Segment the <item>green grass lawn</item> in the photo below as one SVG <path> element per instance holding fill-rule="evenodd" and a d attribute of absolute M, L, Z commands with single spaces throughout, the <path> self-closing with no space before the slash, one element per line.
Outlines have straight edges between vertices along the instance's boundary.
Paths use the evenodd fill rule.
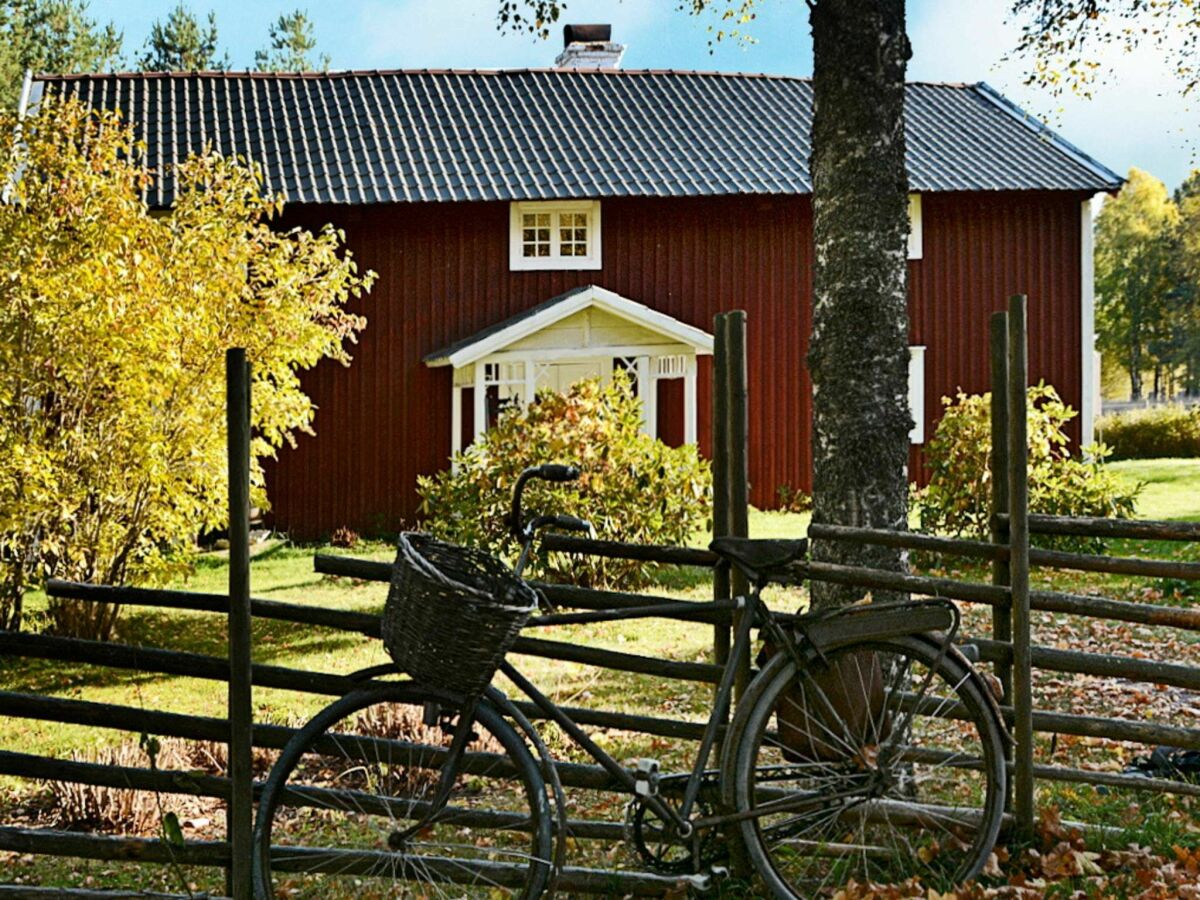
<path fill-rule="evenodd" d="M 210 716 L 225 715 L 224 683 L 51 662 L 0 659 L 0 689 L 43 694 Z M 710 689 L 525 656 L 516 664 L 558 702 L 701 721 L 706 714 Z M 394 552 L 388 542 L 363 542 L 351 550 L 270 542 L 256 548 L 252 571 L 253 593 L 260 597 L 362 612 L 380 612 L 387 586 L 314 573 L 313 552 L 331 552 L 388 561 Z M 381 644 L 362 636 L 278 622 L 255 623 L 253 646 L 254 661 L 309 670 L 346 673 L 387 660 Z M 713 634 L 708 626 L 645 620 L 551 629 L 540 636 L 662 658 L 708 660 Z M 1143 518 L 1200 520 L 1200 459 L 1114 462 L 1110 467 L 1130 484 L 1145 483 L 1137 513 Z M 118 640 L 223 656 L 228 638 L 221 615 L 129 608 L 122 615 Z M 92 753 L 131 738 L 127 733 L 10 718 L 0 748 L 57 756 Z M 89 876 L 102 885 L 142 886 L 139 872 L 112 864 L 30 863 L 30 874 L 52 884 L 82 884 Z M 306 718 L 327 701 L 322 698 L 269 689 L 254 690 L 256 721 L 293 722 Z M 1163 600 L 1165 588 L 1147 596 L 1145 581 L 1056 573 L 1042 577 L 1042 583 L 1079 592 L 1097 590 L 1125 599 Z M 1126 793 L 1100 797 L 1089 788 L 1070 788 L 1047 794 L 1076 814 L 1112 808 L 1115 821 L 1122 821 Z M 767 538 L 803 537 L 810 516 L 752 510 L 750 535 Z M 228 578 L 225 553 L 202 555 L 192 575 L 172 586 L 196 591 L 223 592 Z M 1116 653 L 1133 644 L 1154 653 L 1156 637 L 1146 629 L 1109 629 L 1087 634 L 1094 648 Z M 677 570 L 663 578 L 651 592 L 700 600 L 711 592 L 704 572 Z M 1169 553 L 1177 558 L 1196 559 L 1200 547 L 1114 541 L 1109 552 L 1148 556 Z M 647 753 L 644 738 L 600 729 L 596 739 L 623 759 Z M 0 780 L 0 804 L 23 802 L 29 787 L 13 780 Z M 666 762 L 680 763 L 692 746 L 665 747 L 657 740 L 651 751 Z M 1064 639 L 1057 619 L 1039 622 L 1038 640 L 1052 644 Z M 957 564 L 946 571 L 959 577 L 987 580 L 980 567 Z M 1189 641 L 1172 645 L 1171 659 L 1191 662 L 1194 648 Z M 986 628 L 985 610 L 971 610 L 971 629 Z M 1071 709 L 1079 694 L 1062 690 L 1061 708 Z M 794 609 L 801 599 L 799 594 L 780 597 L 779 602 Z M 213 837 L 212 826 L 187 830 L 191 836 Z M 45 598 L 30 598 L 35 617 Z M 707 535 L 696 535 L 695 545 L 707 544 Z M 570 758 L 582 758 L 556 742 Z M 1178 828 L 1163 840 L 1176 840 Z"/>
<path fill-rule="evenodd" d="M 1137 513 L 1140 518 L 1167 520 L 1200 520 L 1200 459 L 1154 459 L 1150 460 L 1125 460 L 1106 464 L 1125 482 L 1132 485 L 1142 484 L 1142 489 L 1138 499 Z"/>

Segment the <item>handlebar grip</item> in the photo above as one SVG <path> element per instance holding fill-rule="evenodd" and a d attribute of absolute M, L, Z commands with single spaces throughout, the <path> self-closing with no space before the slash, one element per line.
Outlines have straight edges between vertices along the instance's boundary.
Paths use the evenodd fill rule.
<path fill-rule="evenodd" d="M 546 525 L 563 529 L 583 532 L 589 535 L 593 534 L 594 530 L 592 524 L 588 521 L 573 516 L 562 514 L 545 517 L 542 521 Z"/>
<path fill-rule="evenodd" d="M 562 464 L 544 464 L 537 467 L 533 472 L 533 476 L 549 481 L 562 483 L 577 480 L 580 474 L 580 470 L 577 466 Z"/>

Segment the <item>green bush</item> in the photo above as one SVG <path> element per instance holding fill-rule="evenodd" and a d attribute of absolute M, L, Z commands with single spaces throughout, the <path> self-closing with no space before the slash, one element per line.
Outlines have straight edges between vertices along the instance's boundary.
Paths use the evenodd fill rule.
<path fill-rule="evenodd" d="M 452 469 L 418 481 L 425 527 L 434 535 L 450 541 L 483 548 L 512 560 L 517 549 L 508 535 L 506 519 L 515 480 L 525 466 L 551 462 L 578 464 L 583 473 L 577 482 L 559 486 L 536 480 L 526 489 L 524 507 L 530 513 L 565 513 L 591 520 L 600 539 L 651 544 L 686 544 L 710 517 L 711 470 L 692 445 L 673 449 L 641 432 L 642 407 L 621 374 L 606 388 L 595 379 L 578 382 L 565 394 L 540 391 L 535 402 L 503 412 L 495 428 L 455 457 Z M 647 563 L 548 553 L 535 555 L 527 572 L 530 576 L 591 586 L 632 588 L 647 582 L 654 568 Z"/>
<path fill-rule="evenodd" d="M 1188 458 L 1200 457 L 1200 407 L 1165 406 L 1157 408 L 1132 411 L 1104 416 L 1097 421 L 1097 434 L 1111 450 L 1113 459 Z"/>
<path fill-rule="evenodd" d="M 923 530 L 985 539 L 989 533 L 991 478 L 990 394 L 968 395 L 960 391 L 955 399 L 943 398 L 946 410 L 926 448 L 925 459 L 931 471 L 930 483 L 919 493 L 916 501 Z M 1134 514 L 1136 491 L 1129 491 L 1102 464 L 1109 451 L 1102 445 L 1087 447 L 1083 459 L 1071 457 L 1064 427 L 1076 415 L 1051 386 L 1042 383 L 1029 389 L 1028 416 L 1030 511 L 1054 515 L 1128 517 Z M 1074 539 L 1038 540 L 1043 543 L 1096 549 L 1096 543 Z"/>

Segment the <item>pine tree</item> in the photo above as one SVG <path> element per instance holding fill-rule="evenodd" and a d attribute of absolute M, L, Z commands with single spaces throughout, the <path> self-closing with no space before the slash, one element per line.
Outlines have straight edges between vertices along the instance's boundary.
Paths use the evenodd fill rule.
<path fill-rule="evenodd" d="M 85 0 L 1 0 L 0 5 L 0 107 L 13 108 L 18 104 L 25 71 L 61 73 L 104 70 L 119 62 L 122 46 L 122 34 L 110 23 L 102 26 L 87 16 L 88 4 Z"/>
<path fill-rule="evenodd" d="M 317 44 L 312 23 L 304 11 L 296 10 L 290 14 L 282 14 L 269 30 L 269 47 L 255 52 L 255 65 L 258 71 L 284 71 L 297 72 L 328 68 L 331 59 L 323 53 L 315 59 L 311 56 Z"/>
<path fill-rule="evenodd" d="M 143 71 L 188 71 L 221 70 L 229 68 L 228 54 L 218 55 L 218 36 L 215 14 L 210 12 L 204 25 L 183 3 L 179 3 L 169 14 L 165 22 L 155 20 L 138 64 Z"/>

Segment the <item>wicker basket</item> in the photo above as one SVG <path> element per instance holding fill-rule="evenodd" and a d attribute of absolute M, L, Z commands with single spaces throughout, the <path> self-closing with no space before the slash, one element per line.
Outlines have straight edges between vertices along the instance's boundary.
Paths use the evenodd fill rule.
<path fill-rule="evenodd" d="M 537 603 L 537 593 L 499 561 L 485 552 L 448 544 L 421 533 L 402 533 L 382 623 L 384 646 L 400 668 L 414 678 L 472 697 L 484 691 Z"/>

